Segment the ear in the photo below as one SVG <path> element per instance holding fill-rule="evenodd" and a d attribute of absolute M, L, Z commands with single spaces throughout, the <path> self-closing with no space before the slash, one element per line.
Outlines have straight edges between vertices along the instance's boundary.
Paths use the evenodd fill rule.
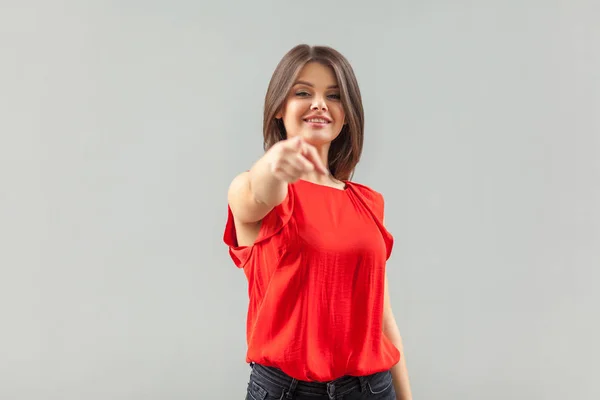
<path fill-rule="evenodd" d="M 282 119 L 282 113 L 280 110 L 275 116 L 276 119 Z"/>

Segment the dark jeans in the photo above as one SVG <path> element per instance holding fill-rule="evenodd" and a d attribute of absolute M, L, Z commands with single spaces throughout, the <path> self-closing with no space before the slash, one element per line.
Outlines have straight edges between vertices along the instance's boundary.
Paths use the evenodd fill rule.
<path fill-rule="evenodd" d="M 296 380 L 289 376 L 279 369 L 258 364 L 251 364 L 252 369 L 248 386 L 246 400 L 317 400 L 321 399 L 366 400 L 395 400 L 396 396 L 390 371 L 381 372 L 362 377 L 345 376 L 330 382 L 309 382 Z"/>

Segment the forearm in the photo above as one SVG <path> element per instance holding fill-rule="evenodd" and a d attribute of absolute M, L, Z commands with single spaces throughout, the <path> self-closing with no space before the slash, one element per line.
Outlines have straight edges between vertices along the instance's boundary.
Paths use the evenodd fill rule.
<path fill-rule="evenodd" d="M 248 175 L 249 183 L 249 189 L 255 200 L 263 204 L 272 208 L 280 204 L 285 198 L 287 194 L 287 183 L 275 177 L 275 176 L 270 170 L 270 165 L 263 155 L 250 170 Z"/>
<path fill-rule="evenodd" d="M 408 372 L 405 358 L 402 339 L 396 323 L 392 316 L 384 325 L 384 334 L 395 346 L 399 350 L 401 355 L 400 360 L 397 364 L 392 367 L 391 371 L 397 400 L 412 400 L 412 395 L 410 385 Z"/>

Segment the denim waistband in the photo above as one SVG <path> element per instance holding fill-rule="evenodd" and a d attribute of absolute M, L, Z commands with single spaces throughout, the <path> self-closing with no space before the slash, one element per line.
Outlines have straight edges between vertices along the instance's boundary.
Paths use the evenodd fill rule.
<path fill-rule="evenodd" d="M 298 391 L 307 392 L 326 395 L 331 394 L 333 390 L 337 393 L 342 393 L 359 387 L 362 392 L 366 386 L 367 380 L 376 374 L 365 376 L 344 376 L 328 382 L 318 382 L 298 380 L 291 377 L 278 368 L 260 365 L 255 363 L 250 363 L 254 374 L 267 380 L 274 384 L 279 385 L 286 388 L 292 386 Z"/>

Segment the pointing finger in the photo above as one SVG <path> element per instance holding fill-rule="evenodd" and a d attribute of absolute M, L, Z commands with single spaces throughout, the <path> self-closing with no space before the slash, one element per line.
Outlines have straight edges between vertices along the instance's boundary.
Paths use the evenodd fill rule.
<path fill-rule="evenodd" d="M 312 145 L 305 144 L 303 147 L 303 155 L 311 162 L 312 162 L 316 169 L 320 172 L 326 175 L 330 173 L 324 165 L 316 149 Z"/>

